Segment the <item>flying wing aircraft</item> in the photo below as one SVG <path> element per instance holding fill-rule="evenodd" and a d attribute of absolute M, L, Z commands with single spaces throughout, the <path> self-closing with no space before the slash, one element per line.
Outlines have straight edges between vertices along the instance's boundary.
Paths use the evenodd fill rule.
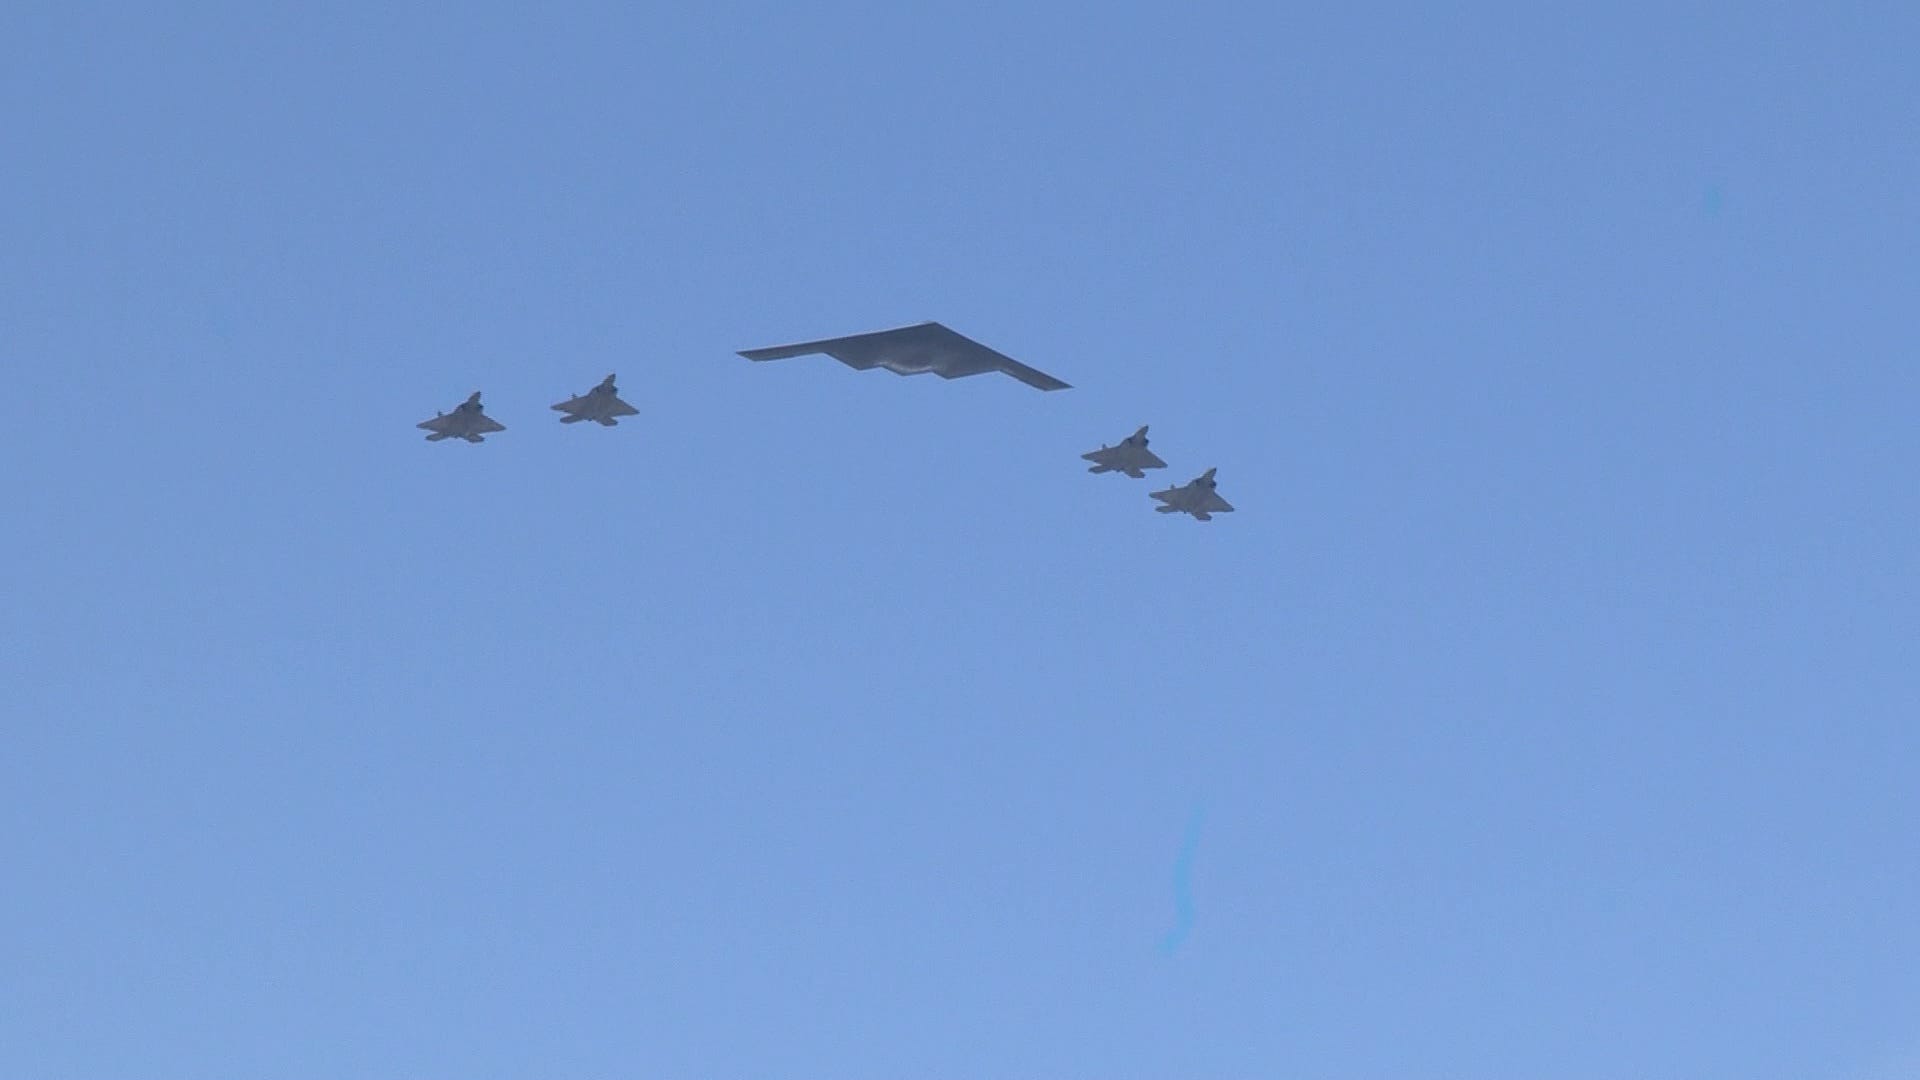
<path fill-rule="evenodd" d="M 1209 521 L 1214 513 L 1233 512 L 1235 508 L 1216 493 L 1215 468 L 1209 468 L 1206 472 L 1187 484 L 1151 493 L 1150 497 L 1165 504 L 1155 508 L 1157 512 L 1164 514 L 1185 512 L 1202 521 Z"/>
<path fill-rule="evenodd" d="M 885 368 L 903 376 L 931 371 L 949 380 L 998 370 L 1041 390 L 1067 389 L 1069 384 L 1012 359 L 933 321 L 916 325 L 818 341 L 743 351 L 737 354 L 754 361 L 767 361 L 823 353 L 857 369 Z"/>
<path fill-rule="evenodd" d="M 484 441 L 484 435 L 505 430 L 504 426 L 485 415 L 480 401 L 481 393 L 476 390 L 468 399 L 457 407 L 453 413 L 438 413 L 435 418 L 419 423 L 417 427 L 431 432 L 425 439 L 435 442 L 451 438 L 460 438 L 475 444 Z"/>
<path fill-rule="evenodd" d="M 572 397 L 566 401 L 550 406 L 554 410 L 568 414 L 561 418 L 560 423 L 569 424 L 590 420 L 605 426 L 616 426 L 618 417 L 636 415 L 637 410 L 619 398 L 614 375 L 610 373 L 603 381 L 586 394 Z"/>
<path fill-rule="evenodd" d="M 1165 468 L 1166 464 L 1148 449 L 1147 426 L 1143 425 L 1118 445 L 1111 447 L 1104 445 L 1098 450 L 1082 454 L 1081 458 L 1096 463 L 1087 470 L 1094 473 L 1117 471 L 1137 479 L 1144 478 L 1143 469 Z"/>

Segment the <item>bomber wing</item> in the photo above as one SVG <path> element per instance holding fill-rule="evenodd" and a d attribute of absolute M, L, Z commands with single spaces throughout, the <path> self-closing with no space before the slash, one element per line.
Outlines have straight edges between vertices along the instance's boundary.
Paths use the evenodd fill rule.
<path fill-rule="evenodd" d="M 950 380 L 998 370 L 1044 391 L 1070 388 L 1069 384 L 1019 362 L 933 321 L 911 326 L 797 344 L 741 351 L 739 355 L 754 361 L 767 361 L 823 353 L 861 371 L 879 366 L 906 376 L 930 371 Z"/>

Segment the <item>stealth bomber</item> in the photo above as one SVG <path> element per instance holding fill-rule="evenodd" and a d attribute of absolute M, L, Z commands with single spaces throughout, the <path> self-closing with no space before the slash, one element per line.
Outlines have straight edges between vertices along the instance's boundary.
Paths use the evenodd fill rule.
<path fill-rule="evenodd" d="M 1151 493 L 1150 497 L 1165 504 L 1155 508 L 1160 514 L 1186 513 L 1201 521 L 1210 521 L 1212 514 L 1233 512 L 1235 508 L 1216 493 L 1215 468 L 1209 468 L 1206 472 L 1187 484 Z"/>
<path fill-rule="evenodd" d="M 856 369 L 884 368 L 902 375 L 932 372 L 950 380 L 997 370 L 1044 391 L 1070 388 L 1069 384 L 1019 362 L 933 321 L 920 324 L 838 338 L 743 351 L 737 354 L 754 361 L 767 361 L 823 353 Z"/>
<path fill-rule="evenodd" d="M 1143 425 L 1118 445 L 1111 447 L 1104 445 L 1098 450 L 1080 455 L 1083 459 L 1095 463 L 1088 469 L 1089 473 L 1121 472 L 1135 479 L 1144 478 L 1143 469 L 1165 468 L 1166 464 L 1148 449 L 1147 426 Z"/>
<path fill-rule="evenodd" d="M 484 441 L 484 435 L 505 430 L 504 426 L 484 414 L 480 399 L 482 394 L 476 390 L 468 399 L 457 407 L 453 413 L 437 413 L 435 418 L 419 423 L 416 427 L 431 432 L 425 439 L 435 442 L 451 438 L 460 438 L 476 444 Z"/>
<path fill-rule="evenodd" d="M 607 427 L 616 426 L 618 417 L 637 415 L 637 410 L 619 398 L 614 374 L 610 374 L 587 394 L 574 396 L 563 402 L 555 404 L 550 408 L 567 414 L 559 421 L 564 424 L 593 421 Z"/>

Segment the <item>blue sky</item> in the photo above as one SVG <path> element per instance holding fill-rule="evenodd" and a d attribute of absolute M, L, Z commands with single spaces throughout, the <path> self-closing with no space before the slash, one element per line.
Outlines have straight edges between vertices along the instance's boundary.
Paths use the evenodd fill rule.
<path fill-rule="evenodd" d="M 1888 1079 L 1920 1073 L 1917 552 L 1914 297 L 1920 294 L 1920 12 L 1896 5 L 1273 6 L 487 5 L 10 5 L 0 20 L 0 499 L 0 702 L 0 1074 L 40 1080 L 676 1076 Z M 936 318 L 1075 385 L 1046 395 L 1004 378 L 898 378 L 814 358 L 750 365 L 732 350 Z M 1204 524 L 1152 514 L 1147 482 L 1086 474 L 1076 455 L 1148 422 L 1174 482 L 1213 466 L 1238 513 Z M 547 406 L 615 371 L 641 415 L 615 430 L 560 426 Z M 413 424 L 478 389 L 508 430 L 480 446 L 425 443 Z M 1194 922 L 1165 950 L 1187 864 Z"/>

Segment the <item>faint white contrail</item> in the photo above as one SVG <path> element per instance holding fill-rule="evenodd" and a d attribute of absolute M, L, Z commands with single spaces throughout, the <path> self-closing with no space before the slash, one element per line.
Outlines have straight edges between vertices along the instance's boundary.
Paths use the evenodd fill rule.
<path fill-rule="evenodd" d="M 1190 933 L 1194 922 L 1194 907 L 1191 883 L 1191 872 L 1205 815 L 1205 806 L 1197 806 L 1191 818 L 1176 860 L 1174 880 L 1176 923 L 1162 943 L 1163 951 L 1171 955 Z"/>

